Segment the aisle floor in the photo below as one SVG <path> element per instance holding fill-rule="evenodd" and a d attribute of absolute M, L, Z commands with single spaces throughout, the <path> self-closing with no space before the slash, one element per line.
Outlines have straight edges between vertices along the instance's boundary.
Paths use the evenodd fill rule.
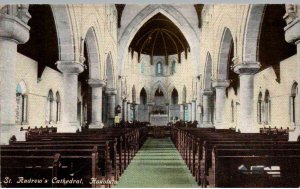
<path fill-rule="evenodd" d="M 158 139 L 154 138 L 149 138 L 133 159 L 130 164 L 121 177 L 118 183 L 115 187 L 119 188 L 128 187 L 126 188 L 137 187 L 178 187 L 182 188 L 193 187 L 199 187 L 196 182 L 194 177 L 192 175 L 172 142 L 169 138 Z"/>

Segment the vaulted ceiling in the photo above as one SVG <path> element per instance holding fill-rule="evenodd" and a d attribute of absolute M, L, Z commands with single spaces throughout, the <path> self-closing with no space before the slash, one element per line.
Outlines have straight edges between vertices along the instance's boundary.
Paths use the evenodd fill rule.
<path fill-rule="evenodd" d="M 129 50 L 133 53 L 134 51 L 138 53 L 139 60 L 141 54 L 145 54 L 150 55 L 152 64 L 153 56 L 165 56 L 167 60 L 169 55 L 177 54 L 179 63 L 181 60 L 181 53 L 185 51 L 185 56 L 187 59 L 187 52 L 191 49 L 186 39 L 180 30 L 172 21 L 162 14 L 158 13 L 146 22 L 138 31 L 131 42 L 129 46 Z"/>

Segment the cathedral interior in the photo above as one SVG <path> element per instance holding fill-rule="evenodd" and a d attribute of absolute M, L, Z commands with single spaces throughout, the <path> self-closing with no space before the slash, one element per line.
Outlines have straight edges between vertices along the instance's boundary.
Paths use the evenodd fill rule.
<path fill-rule="evenodd" d="M 229 137 L 245 139 L 253 137 L 257 140 L 274 140 L 267 137 L 263 138 L 258 134 L 267 131 L 286 132 L 285 148 L 291 148 L 295 157 L 288 161 L 291 165 L 300 167 L 300 99 L 297 86 L 300 81 L 300 5 L 292 4 L 71 4 L 64 5 L 44 4 L 20 4 L 8 5 L 0 4 L 0 118 L 2 169 L 4 164 L 18 155 L 20 148 L 10 146 L 14 142 L 22 143 L 24 149 L 36 142 L 44 141 L 47 137 L 54 141 L 75 139 L 81 143 L 101 138 L 101 146 L 105 136 L 110 137 L 131 136 L 125 139 L 131 147 L 116 143 L 118 155 L 114 156 L 111 170 L 105 158 L 105 179 L 119 180 L 120 187 L 143 187 L 156 186 L 155 183 L 142 182 L 143 178 L 139 178 L 139 163 L 152 163 L 151 159 L 142 161 L 133 159 L 146 152 L 143 148 L 167 149 L 174 144 L 174 154 L 179 153 L 185 161 L 182 168 L 191 175 L 189 179 L 181 181 L 186 186 L 176 182 L 176 174 L 166 186 L 161 183 L 168 180 L 153 173 L 152 178 L 165 187 L 207 187 L 236 187 L 230 179 L 203 176 L 201 171 L 199 153 L 195 148 L 200 142 L 196 140 L 198 131 L 201 137 L 213 138 L 230 131 Z M 130 168 L 135 169 L 130 177 L 142 180 L 137 186 L 125 179 L 126 171 L 130 172 Z M 147 139 L 150 130 L 156 135 L 168 135 L 169 138 Z M 33 134 L 36 129 L 40 134 L 44 129 L 51 130 L 54 136 Z M 244 183 L 238 187 L 269 187 L 269 185 L 254 185 Z M 299 167 L 295 175 L 289 176 L 291 180 L 300 180 L 300 171 Z M 300 182 L 288 180 L 292 187 L 300 187 Z M 192 125 L 193 131 L 175 125 Z M 100 183 L 83 186 L 100 187 Z M 52 187 L 60 187 L 58 182 L 52 183 Z M 162 166 L 169 163 L 165 160 L 161 160 Z M 58 172 L 53 166 L 52 175 Z M 2 184 L 8 182 L 3 176 Z M 282 180 L 274 182 L 281 186 Z M 218 155 L 216 147 L 213 155 Z M 70 150 L 70 154 L 80 154 Z M 283 138 L 276 135 L 279 141 Z M 46 156 L 44 152 L 39 158 Z M 235 176 L 243 180 L 243 176 Z M 112 187 L 109 183 L 104 187 Z M 123 146 L 125 152 L 120 151 Z M 272 158 L 271 162 L 278 162 Z M 264 183 L 258 179 L 257 183 Z M 109 151 L 106 145 L 105 152 Z"/>

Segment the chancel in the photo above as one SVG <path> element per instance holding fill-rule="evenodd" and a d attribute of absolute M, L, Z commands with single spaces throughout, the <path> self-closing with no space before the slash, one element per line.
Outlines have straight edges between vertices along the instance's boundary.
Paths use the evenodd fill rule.
<path fill-rule="evenodd" d="M 58 4 L 0 4 L 0 75 L 1 187 L 193 187 L 300 187 L 300 100 L 298 86 L 300 79 L 300 4 Z M 16 182 L 23 177 L 27 184 Z"/>

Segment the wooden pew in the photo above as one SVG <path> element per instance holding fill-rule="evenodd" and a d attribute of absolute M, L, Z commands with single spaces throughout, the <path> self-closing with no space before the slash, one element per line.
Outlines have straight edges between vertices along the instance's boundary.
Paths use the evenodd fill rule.
<path fill-rule="evenodd" d="M 210 183 L 210 187 L 300 187 L 300 152 L 299 145 L 292 147 L 292 145 L 288 148 L 285 146 L 277 146 L 273 145 L 270 150 L 266 147 L 243 148 L 223 149 L 223 146 L 216 146 L 212 153 L 212 169 L 209 175 Z"/>
<path fill-rule="evenodd" d="M 10 187 L 60 187 L 64 186 L 73 187 L 71 186 L 91 187 L 89 183 L 90 178 L 99 178 L 100 174 L 98 166 L 99 164 L 99 150 L 97 146 L 90 146 L 83 149 L 70 148 L 54 149 L 8 149 L 10 148 L 1 149 L 1 176 L 3 181 L 6 176 L 15 181 L 11 183 L 4 183 L 3 186 Z M 70 183 L 65 185 L 51 182 L 54 178 L 72 180 L 72 178 L 81 183 L 79 185 Z M 26 179 L 32 179 L 43 180 L 43 182 L 38 184 L 34 183 L 29 184 L 17 183 L 18 177 L 23 177 Z"/>
<path fill-rule="evenodd" d="M 216 130 L 212 128 L 207 129 L 199 128 L 181 128 L 172 127 L 172 139 L 177 148 L 181 154 L 187 165 L 195 177 L 199 184 L 202 184 L 203 188 L 207 186 L 207 182 L 208 169 L 211 164 L 211 157 L 210 159 L 212 148 L 209 142 L 228 143 L 246 145 L 246 144 L 253 143 L 271 144 L 278 143 L 287 143 L 287 136 L 277 135 L 268 136 L 257 134 L 246 134 L 236 133 L 231 130 Z"/>

